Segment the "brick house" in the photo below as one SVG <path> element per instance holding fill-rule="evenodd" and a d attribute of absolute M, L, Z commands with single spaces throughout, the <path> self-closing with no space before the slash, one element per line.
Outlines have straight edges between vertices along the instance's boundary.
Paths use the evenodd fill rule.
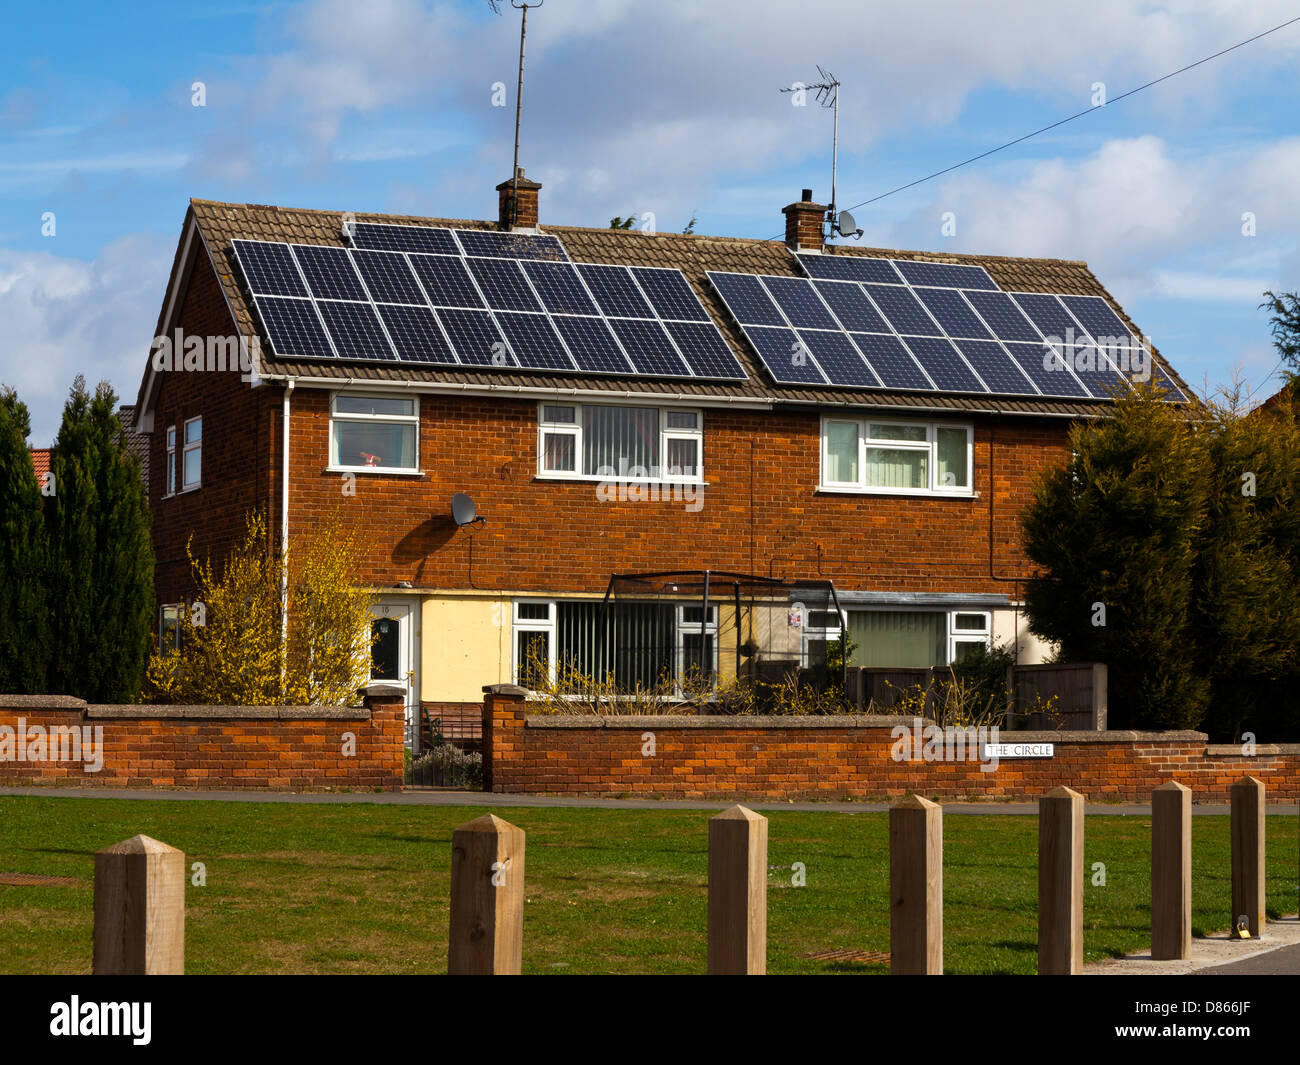
<path fill-rule="evenodd" d="M 971 644 L 1011 644 L 1022 662 L 1040 661 L 1047 650 L 1029 634 L 1019 601 L 1027 564 L 1018 542 L 1018 516 L 1042 471 L 1064 460 L 1071 422 L 1103 414 L 1109 401 L 1081 385 L 1086 373 L 1057 366 L 1063 386 L 1047 385 L 1034 366 L 1049 330 L 1017 318 L 1032 358 L 1007 359 L 1015 344 L 962 342 L 953 367 L 976 383 L 945 387 L 935 356 L 949 313 L 992 323 L 1002 293 L 943 295 L 921 264 L 948 264 L 1002 292 L 1069 294 L 1118 311 L 1126 331 L 1138 332 L 1083 262 L 823 247 L 822 206 L 805 197 L 785 208 L 786 242 L 538 225 L 539 184 L 500 184 L 496 222 L 366 215 L 191 200 L 156 329 L 157 337 L 257 338 L 250 374 L 212 363 L 159 368 L 154 347 L 135 402 L 137 432 L 148 435 L 160 632 L 191 592 L 184 545 L 191 535 L 198 554 L 219 557 L 240 536 L 246 512 L 260 508 L 277 538 L 337 509 L 367 530 L 366 578 L 380 595 L 376 674 L 408 680 L 411 702 L 448 722 L 476 720 L 483 685 L 513 680 L 530 647 L 553 663 L 566 654 L 596 668 L 594 607 L 614 573 L 703 570 L 835 583 L 840 616 L 779 616 L 767 641 L 807 660 L 846 627 L 856 646 L 854 665 L 924 665 L 949 663 Z M 557 238 L 571 263 L 649 268 L 657 283 L 680 271 L 704 310 L 696 329 L 716 327 L 739 375 L 586 373 L 571 332 L 551 369 L 531 360 L 515 332 L 504 366 L 463 355 L 428 365 L 385 307 L 385 358 L 349 358 L 338 335 L 327 358 L 288 357 L 266 318 L 277 301 L 256 296 L 238 241 L 308 247 L 293 258 L 306 265 L 320 247 L 362 263 L 355 234 L 383 225 L 455 230 L 460 247 L 498 233 Z M 725 677 L 753 632 L 753 610 L 723 602 L 704 613 L 661 603 L 648 624 L 670 670 L 692 657 Z M 925 337 L 881 338 L 859 323 L 847 342 L 850 314 L 904 316 L 918 292 L 927 302 Z M 775 304 L 790 298 L 770 331 L 751 315 L 725 275 L 762 275 Z M 813 259 L 817 268 L 870 265 L 891 271 L 892 287 L 807 281 Z M 437 308 L 429 264 L 421 263 L 425 320 L 441 322 L 438 344 L 465 345 L 463 322 Z M 804 312 L 826 316 L 831 328 L 801 332 L 793 368 L 782 368 L 769 342 L 788 341 Z M 309 298 L 278 303 L 309 316 L 340 313 L 313 273 Z M 407 287 L 420 255 L 369 252 L 364 277 L 395 263 Z M 600 306 L 582 327 L 595 329 L 617 294 L 597 290 L 598 267 L 584 268 L 585 290 Z M 459 526 L 450 512 L 453 493 L 471 496 L 483 521 Z M 540 267 L 529 267 L 529 294 L 552 311 Z M 646 335 L 621 322 L 622 366 L 638 366 L 630 337 Z M 611 492 L 601 457 L 622 462 L 623 496 Z M 1179 380 L 1157 354 L 1153 372 L 1176 399 Z M 853 361 L 854 387 L 837 384 L 836 351 Z M 665 315 L 652 295 L 649 316 L 692 318 L 691 307 Z M 473 263 L 481 295 L 495 273 Z M 825 304 L 799 309 L 816 284 Z M 671 328 L 685 364 L 687 334 Z"/>

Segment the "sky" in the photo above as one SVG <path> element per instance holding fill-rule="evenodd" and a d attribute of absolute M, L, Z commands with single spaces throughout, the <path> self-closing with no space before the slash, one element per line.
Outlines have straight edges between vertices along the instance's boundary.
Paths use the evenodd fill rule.
<path fill-rule="evenodd" d="M 820 203 L 831 193 L 831 113 L 780 89 L 815 81 L 819 64 L 841 80 L 838 206 L 854 206 L 1084 109 L 1083 117 L 983 160 L 854 210 L 865 247 L 1082 259 L 1189 383 L 1212 390 L 1237 378 L 1258 402 L 1280 385 L 1262 292 L 1300 290 L 1300 91 L 1300 22 L 1122 101 L 1119 94 L 1300 15 L 1300 5 L 1264 0 L 1057 3 L 1040 0 L 707 0 L 548 0 L 529 14 L 521 164 L 541 183 L 541 223 L 605 226 L 615 214 L 677 232 L 694 216 L 696 233 L 772 239 L 783 234 L 782 208 L 809 186 Z M 0 383 L 16 388 L 32 412 L 32 446 L 52 443 L 72 379 L 109 380 L 126 403 L 136 396 L 189 197 L 325 209 L 495 219 L 497 183 L 510 177 L 520 13 L 479 0 L 317 0 L 270 4 L 47 1 L 8 21 L 0 49 Z"/>

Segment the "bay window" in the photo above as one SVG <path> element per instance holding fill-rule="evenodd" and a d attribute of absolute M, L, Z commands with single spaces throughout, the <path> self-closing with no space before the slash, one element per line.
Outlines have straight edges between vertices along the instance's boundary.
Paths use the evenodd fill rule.
<path fill-rule="evenodd" d="M 625 481 L 670 481 L 703 482 L 703 449 L 702 416 L 700 410 L 616 405 L 543 403 L 539 407 L 538 472 L 539 477 L 586 478 Z"/>
<path fill-rule="evenodd" d="M 973 450 L 973 428 L 967 425 L 826 417 L 822 422 L 821 487 L 825 490 L 855 491 L 888 494 L 972 494 Z"/>

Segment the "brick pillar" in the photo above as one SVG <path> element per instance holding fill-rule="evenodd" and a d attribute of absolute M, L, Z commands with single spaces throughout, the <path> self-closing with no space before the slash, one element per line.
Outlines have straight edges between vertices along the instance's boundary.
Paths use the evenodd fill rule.
<path fill-rule="evenodd" d="M 488 791 L 501 792 L 520 790 L 517 775 L 523 752 L 523 731 L 528 689 L 512 684 L 484 685 L 482 732 L 484 789 Z"/>
<path fill-rule="evenodd" d="M 527 230 L 535 229 L 539 223 L 539 194 L 542 184 L 526 178 L 522 166 L 518 172 L 518 207 L 516 212 L 514 201 L 514 190 L 517 183 L 510 178 L 496 186 L 499 196 L 499 228 L 506 230 L 522 229 Z"/>
<path fill-rule="evenodd" d="M 781 210 L 786 219 L 785 243 L 793 251 L 820 251 L 824 245 L 823 224 L 827 207 L 813 202 L 811 189 L 804 189 L 801 201 L 788 205 Z"/>
<path fill-rule="evenodd" d="M 375 681 L 364 689 L 364 704 L 371 714 L 370 726 L 374 746 L 372 757 L 387 779 L 384 786 L 399 788 L 404 782 L 405 723 L 407 687 L 402 683 L 391 681 Z"/>

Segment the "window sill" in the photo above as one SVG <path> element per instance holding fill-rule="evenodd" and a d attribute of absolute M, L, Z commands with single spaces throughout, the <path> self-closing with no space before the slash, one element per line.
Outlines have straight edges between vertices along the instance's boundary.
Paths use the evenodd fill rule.
<path fill-rule="evenodd" d="M 644 479 L 594 476 L 558 473 L 536 473 L 533 479 L 537 481 L 572 482 L 598 484 L 659 486 L 708 487 L 710 482 L 703 480 L 650 478 Z"/>
<path fill-rule="evenodd" d="M 348 473 L 387 476 L 394 477 L 426 478 L 426 471 L 409 469 L 374 467 L 328 466 L 322 472 L 331 473 Z"/>
<path fill-rule="evenodd" d="M 982 495 L 977 492 L 941 492 L 926 490 L 912 490 L 896 488 L 866 488 L 825 484 L 817 486 L 816 495 L 857 495 L 941 499 L 978 500 Z"/>

